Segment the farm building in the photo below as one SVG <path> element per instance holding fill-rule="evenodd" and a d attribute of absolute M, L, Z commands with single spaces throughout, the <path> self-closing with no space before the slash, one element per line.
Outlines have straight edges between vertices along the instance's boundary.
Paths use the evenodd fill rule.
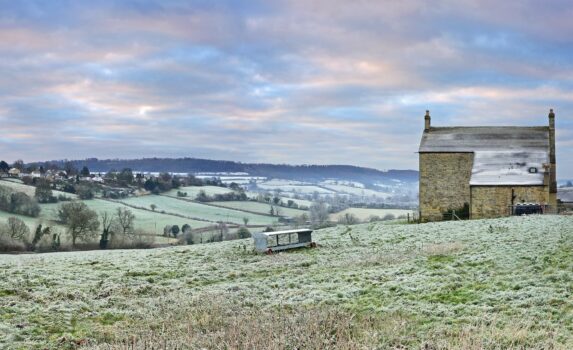
<path fill-rule="evenodd" d="M 429 111 L 425 114 L 425 126 L 419 149 L 419 200 L 420 220 L 425 221 L 440 221 L 453 211 L 473 219 L 498 217 L 526 213 L 552 211 L 556 210 L 557 196 L 555 143 L 555 113 L 550 109 L 548 126 L 522 127 L 511 126 L 445 127 L 432 127 Z"/>

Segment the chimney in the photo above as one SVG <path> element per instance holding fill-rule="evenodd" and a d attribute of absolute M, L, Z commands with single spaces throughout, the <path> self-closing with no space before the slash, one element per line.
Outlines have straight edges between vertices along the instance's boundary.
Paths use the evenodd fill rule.
<path fill-rule="evenodd" d="M 549 176 L 550 186 L 549 193 L 550 197 L 549 200 L 551 206 L 556 206 L 557 183 L 556 178 L 556 159 L 555 136 L 555 112 L 551 108 L 548 115 L 549 123 L 549 150 L 550 172 Z"/>
<path fill-rule="evenodd" d="M 431 126 L 431 119 L 429 110 L 426 110 L 426 113 L 424 118 L 425 120 L 425 127 L 424 131 L 429 131 Z"/>

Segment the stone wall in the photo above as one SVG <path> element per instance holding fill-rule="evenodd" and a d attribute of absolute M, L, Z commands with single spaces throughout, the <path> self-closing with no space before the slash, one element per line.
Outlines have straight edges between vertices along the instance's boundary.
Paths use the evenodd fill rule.
<path fill-rule="evenodd" d="M 420 211 L 422 221 L 431 221 L 442 220 L 442 214 L 449 209 L 457 209 L 463 207 L 464 203 L 470 203 L 470 188 L 469 184 L 473 162 L 473 153 L 419 153 L 419 163 L 420 180 L 419 189 Z"/>
<path fill-rule="evenodd" d="M 474 186 L 471 189 L 471 199 L 470 216 L 472 219 L 491 218 L 506 216 L 510 215 L 509 207 L 512 203 L 512 188 L 515 196 L 514 205 L 523 202 L 545 204 L 549 202 L 549 186 Z"/>

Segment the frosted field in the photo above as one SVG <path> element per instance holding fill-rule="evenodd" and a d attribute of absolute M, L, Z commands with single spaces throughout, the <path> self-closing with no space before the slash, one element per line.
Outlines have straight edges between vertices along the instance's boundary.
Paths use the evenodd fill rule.
<path fill-rule="evenodd" d="M 269 191 L 273 191 L 277 189 L 284 192 L 288 192 L 304 194 L 312 194 L 317 191 L 320 194 L 333 194 L 335 191 L 311 185 L 270 185 L 266 183 L 257 184 L 258 188 Z"/>
<path fill-rule="evenodd" d="M 56 225 L 51 220 L 41 216 L 36 218 L 20 215 L 10 213 L 2 211 L 0 211 L 0 223 L 5 224 L 10 217 L 15 217 L 20 219 L 26 223 L 30 230 L 34 230 L 39 223 L 47 224 L 48 226 L 52 226 Z"/>
<path fill-rule="evenodd" d="M 333 191 L 360 196 L 374 197 L 387 198 L 390 194 L 369 189 L 362 188 L 342 185 L 325 184 L 324 187 Z"/>
<path fill-rule="evenodd" d="M 208 196 L 212 196 L 218 194 L 224 194 L 234 192 L 230 189 L 221 187 L 213 186 L 190 186 L 188 187 L 182 187 L 178 189 L 174 189 L 162 194 L 167 196 L 174 197 L 178 197 L 177 194 L 178 191 L 187 192 L 187 197 L 183 197 L 189 199 L 194 200 L 201 190 L 205 191 Z"/>
<path fill-rule="evenodd" d="M 395 209 L 380 209 L 358 208 L 349 208 L 337 213 L 335 213 L 330 215 L 330 220 L 336 221 L 340 218 L 345 216 L 347 213 L 352 214 L 362 221 L 368 220 L 372 216 L 377 216 L 381 218 L 388 214 L 392 214 L 397 218 L 402 215 L 406 216 L 409 212 L 411 215 L 412 211 L 411 210 Z"/>
<path fill-rule="evenodd" d="M 13 180 L 1 180 L 0 185 L 12 188 L 16 191 L 26 193 L 29 197 L 34 197 L 36 188 L 33 186 L 26 185 L 20 182 L 16 182 Z M 54 196 L 62 195 L 74 199 L 78 197 L 75 194 L 54 190 L 52 190 Z"/>
<path fill-rule="evenodd" d="M 317 249 L 292 251 L 269 256 L 252 254 L 242 245 L 251 246 L 251 240 L 245 240 L 148 250 L 57 253 L 0 257 L 0 348 L 73 349 L 79 344 L 86 349 L 149 349 L 153 343 L 156 348 L 214 348 L 226 343 L 228 348 L 280 348 L 421 348 L 430 349 L 465 348 L 477 349 L 536 348 L 573 349 L 573 217 L 538 216 L 414 225 L 388 225 L 377 223 L 315 231 L 314 239 L 321 245 Z M 312 326 L 311 335 L 303 331 Z"/>
<path fill-rule="evenodd" d="M 243 224 L 243 218 L 248 217 L 250 225 L 270 225 L 278 220 L 272 217 L 254 214 L 197 203 L 165 196 L 155 195 L 147 195 L 149 196 L 133 197 L 120 200 L 124 203 L 135 206 L 149 208 L 151 204 L 155 204 L 157 207 L 156 211 L 164 211 L 168 213 L 173 213 L 193 218 L 198 218 L 215 222 L 219 221 L 236 223 L 237 224 Z"/>
<path fill-rule="evenodd" d="M 95 210 L 98 214 L 102 212 L 107 212 L 111 214 L 115 213 L 118 207 L 122 207 L 128 209 L 136 216 L 135 221 L 135 226 L 148 232 L 158 234 L 163 234 L 163 228 L 167 225 L 179 225 L 188 224 L 193 228 L 198 228 L 212 225 L 212 223 L 174 216 L 160 213 L 160 208 L 155 211 L 138 209 L 124 205 L 120 203 L 98 199 L 92 199 L 83 201 L 90 209 Z M 42 210 L 40 216 L 46 220 L 55 220 L 57 217 L 57 211 L 62 203 L 56 203 L 52 204 L 41 204 Z"/>
<path fill-rule="evenodd" d="M 242 210 L 264 214 L 270 214 L 271 204 L 249 201 L 222 201 L 220 202 L 209 202 L 211 204 L 223 207 L 235 209 Z M 299 216 L 306 213 L 308 216 L 308 211 L 290 208 L 273 206 L 273 207 L 278 208 L 280 216 L 288 216 L 292 217 Z"/>

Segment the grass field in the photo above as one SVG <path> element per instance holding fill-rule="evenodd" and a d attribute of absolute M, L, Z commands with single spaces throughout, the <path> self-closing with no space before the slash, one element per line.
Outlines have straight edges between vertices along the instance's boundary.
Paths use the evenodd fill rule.
<path fill-rule="evenodd" d="M 79 344 L 85 349 L 218 348 L 399 349 L 526 349 L 573 349 L 573 217 L 532 216 L 485 220 L 409 225 L 390 225 L 375 223 L 319 230 L 313 234 L 319 248 L 291 251 L 270 256 L 250 254 L 251 240 L 246 240 L 149 250 L 57 253 L 0 257 L 0 349 L 73 349 Z"/>
<path fill-rule="evenodd" d="M 272 185 L 272 182 L 270 185 L 266 183 L 256 184 L 261 189 L 269 191 L 279 190 L 283 192 L 295 193 L 304 194 L 313 194 L 315 191 L 322 195 L 329 194 L 334 194 L 335 191 L 327 189 L 312 185 L 292 185 L 286 184 Z"/>
<path fill-rule="evenodd" d="M 148 232 L 158 234 L 163 234 L 163 228 L 167 225 L 178 225 L 189 224 L 193 229 L 211 225 L 208 222 L 200 221 L 163 214 L 159 212 L 153 212 L 150 210 L 137 209 L 123 205 L 124 204 L 98 199 L 83 201 L 92 209 L 99 213 L 103 212 L 114 213 L 119 206 L 131 210 L 135 217 L 135 226 Z M 61 203 L 54 204 L 41 204 L 42 211 L 40 215 L 44 219 L 48 220 L 57 218 L 57 211 Z"/>
<path fill-rule="evenodd" d="M 373 197 L 386 198 L 390 196 L 390 194 L 369 189 L 362 188 L 349 186 L 345 185 L 327 184 L 322 184 L 322 186 L 328 189 L 339 193 L 343 193 L 350 194 L 355 196 L 368 197 Z"/>
<path fill-rule="evenodd" d="M 178 191 L 187 193 L 187 197 L 184 197 L 188 199 L 194 200 L 200 191 L 203 190 L 208 196 L 212 196 L 218 194 L 224 194 L 234 192 L 230 189 L 221 187 L 213 186 L 189 186 L 187 187 L 183 187 L 169 191 L 163 194 L 164 195 L 174 197 L 178 197 L 177 194 Z"/>
<path fill-rule="evenodd" d="M 4 186 L 9 187 L 18 192 L 22 192 L 26 193 L 29 197 L 34 197 L 36 187 L 24 184 L 17 180 L 1 180 L 0 185 Z M 52 190 L 54 196 L 62 195 L 74 199 L 78 197 L 75 194 L 54 190 Z"/>
<path fill-rule="evenodd" d="M 270 204 L 251 201 L 221 201 L 219 202 L 210 202 L 210 204 L 228 208 L 243 210 L 264 214 L 270 214 L 271 205 Z M 308 211 L 295 209 L 291 208 L 281 207 L 273 206 L 279 209 L 280 216 L 288 216 L 292 217 L 299 216 L 303 214 L 308 214 Z"/>
<path fill-rule="evenodd" d="M 219 221 L 228 222 L 239 224 L 243 224 L 243 217 L 249 218 L 249 224 L 254 225 L 269 225 L 275 222 L 277 218 L 243 212 L 235 210 L 216 207 L 187 201 L 165 196 L 149 195 L 150 196 L 132 197 L 122 200 L 123 203 L 140 207 L 149 208 L 151 204 L 155 204 L 157 207 L 156 211 L 165 211 L 169 213 L 174 213 L 188 217 L 199 218 L 215 222 Z"/>
<path fill-rule="evenodd" d="M 356 216 L 359 220 L 364 221 L 368 220 L 372 216 L 377 216 L 383 219 L 385 215 L 390 214 L 394 215 L 397 218 L 403 215 L 411 214 L 412 212 L 411 210 L 395 209 L 380 209 L 358 208 L 349 208 L 337 213 L 335 213 L 330 215 L 330 220 L 336 221 L 340 218 L 345 216 L 346 213 Z"/>
<path fill-rule="evenodd" d="M 10 213 L 2 211 L 0 211 L 0 223 L 6 223 L 9 217 L 15 217 L 21 219 L 30 229 L 31 230 L 35 229 L 38 224 L 41 223 L 45 224 L 49 224 L 49 226 L 53 226 L 54 224 L 51 220 L 41 216 L 36 218 L 20 215 Z"/>

